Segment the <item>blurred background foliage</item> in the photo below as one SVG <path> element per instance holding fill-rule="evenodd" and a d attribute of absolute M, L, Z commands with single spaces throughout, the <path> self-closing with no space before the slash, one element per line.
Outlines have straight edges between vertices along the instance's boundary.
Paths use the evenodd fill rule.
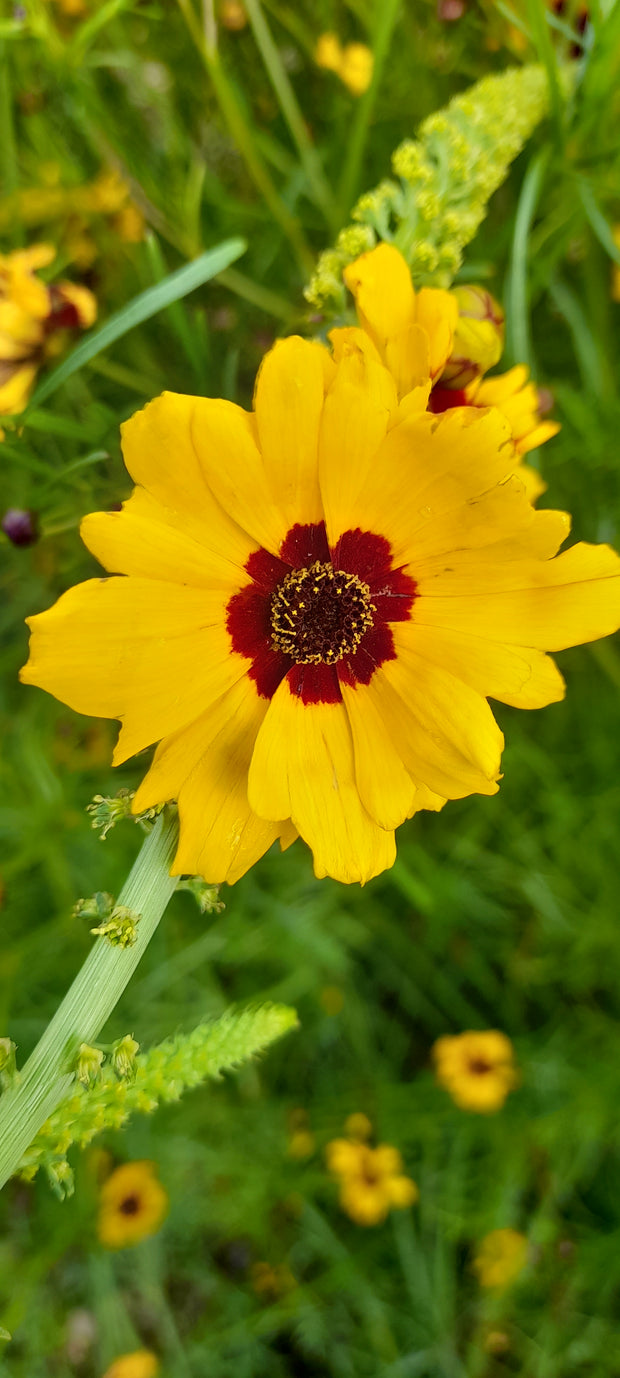
<path fill-rule="evenodd" d="M 620 1014 L 618 649 L 609 641 L 558 657 L 568 682 L 567 701 L 531 715 L 497 708 L 508 741 L 500 796 L 465 800 L 402 827 L 396 867 L 363 890 L 316 881 L 302 844 L 266 859 L 223 897 L 225 912 L 202 916 L 189 893 L 176 896 L 104 1039 L 131 1033 L 145 1046 L 236 1003 L 272 999 L 296 1006 L 302 1026 L 259 1063 L 117 1133 L 77 1160 L 75 1196 L 61 1203 L 44 1180 L 11 1183 L 0 1201 L 0 1322 L 14 1337 L 0 1355 L 1 1378 L 99 1378 L 117 1355 L 143 1347 L 157 1354 L 163 1377 L 497 1378 L 515 1372 L 538 1378 L 608 1377 L 620 1371 L 620 1169 L 618 1027 Z M 80 718 L 15 678 L 27 651 L 23 618 L 96 569 L 76 534 L 83 513 L 120 502 L 130 491 L 118 444 L 118 424 L 162 388 L 232 398 L 248 406 L 259 357 L 278 333 L 316 331 L 301 293 L 317 252 L 331 242 L 359 192 L 388 174 L 390 151 L 423 117 L 484 73 L 538 58 L 549 70 L 552 111 L 497 194 L 461 275 L 486 284 L 508 311 L 506 364 L 525 359 L 553 394 L 562 431 L 540 458 L 549 489 L 540 503 L 572 510 L 577 538 L 618 541 L 620 409 L 613 229 L 620 216 L 620 4 L 487 0 L 300 0 L 193 5 L 188 0 L 29 0 L 0 19 L 0 246 L 3 252 L 45 240 L 58 249 L 47 276 L 64 275 L 96 292 L 100 322 L 188 260 L 233 235 L 247 239 L 246 255 L 212 282 L 125 335 L 11 428 L 0 448 L 0 507 L 36 511 L 41 536 L 26 548 L 0 543 L 0 803 L 1 891 L 0 1032 L 15 1039 L 23 1062 L 90 945 L 89 927 L 70 917 L 76 899 L 101 888 L 116 894 L 139 846 L 138 829 L 126 821 L 101 844 L 83 812 L 92 795 L 135 786 L 145 763 L 109 769 L 114 725 Z M 365 1229 L 342 1213 L 324 1152 L 352 1112 L 364 1112 L 380 1141 L 399 1147 L 420 1203 Z M 441 1035 L 497 1027 L 513 1040 L 521 1083 L 494 1116 L 459 1111 L 433 1077 L 430 1048 Z M 171 1199 L 169 1218 L 157 1236 L 118 1253 L 105 1253 L 96 1239 L 97 1181 L 103 1164 L 153 1159 Z M 511 1288 L 484 1289 L 472 1266 L 482 1237 L 508 1227 L 528 1236 L 528 1262 Z M 374 51 L 374 77 L 360 94 L 314 61 L 318 38 L 327 31 Z M 578 87 L 567 106 L 560 100 L 557 63 L 574 61 Z"/>

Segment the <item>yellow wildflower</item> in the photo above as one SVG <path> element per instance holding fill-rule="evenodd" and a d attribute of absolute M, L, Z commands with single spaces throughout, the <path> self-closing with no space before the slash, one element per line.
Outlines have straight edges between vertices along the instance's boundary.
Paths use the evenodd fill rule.
<path fill-rule="evenodd" d="M 122 719 L 115 764 L 160 741 L 149 771 L 132 801 L 135 813 L 178 798 L 181 836 L 173 873 L 200 875 L 210 884 L 236 880 L 279 838 L 285 848 L 300 834 L 313 851 L 316 876 L 365 882 L 394 863 L 396 826 L 421 808 L 440 809 L 448 799 L 497 792 L 503 739 L 486 699 L 533 709 L 563 698 L 564 681 L 546 653 L 608 634 L 620 625 L 620 560 L 609 547 L 579 544 L 555 557 L 570 528 L 565 513 L 534 511 L 514 473 L 518 464 L 508 424 L 496 408 L 457 407 L 438 417 L 427 412 L 428 379 L 399 402 L 394 379 L 365 330 L 332 331 L 333 351 L 295 336 L 278 342 L 262 361 L 251 414 L 228 401 L 166 393 L 124 424 L 124 455 L 137 489 L 121 510 L 87 515 L 81 529 L 86 545 L 114 577 L 90 580 L 65 593 L 52 609 L 31 619 L 31 657 L 21 679 L 45 688 L 80 713 Z"/>
<path fill-rule="evenodd" d="M 506 374 L 483 380 L 480 375 L 499 360 L 503 339 L 503 312 L 485 288 L 458 288 L 451 292 L 427 287 L 415 292 L 404 257 L 391 245 L 381 244 L 344 269 L 344 281 L 355 298 L 360 323 L 369 334 L 394 377 L 401 399 L 426 387 L 428 410 L 438 415 L 456 407 L 497 407 L 510 425 L 513 441 L 520 456 L 551 438 L 560 429 L 556 422 L 541 421 L 539 392 L 533 383 L 528 383 L 528 369 L 521 364 Z M 528 466 L 520 464 L 514 468 L 532 500 L 546 487 L 537 473 Z"/>
<path fill-rule="evenodd" d="M 526 1265 L 528 1252 L 528 1242 L 524 1235 L 510 1228 L 493 1230 L 483 1238 L 479 1246 L 472 1265 L 481 1286 L 485 1288 L 503 1290 L 514 1282 Z"/>
<path fill-rule="evenodd" d="M 502 1032 L 492 1030 L 481 1032 L 465 1032 L 456 1036 L 446 1036 L 437 1040 L 433 1048 L 437 1079 L 460 1108 L 480 1113 L 493 1113 L 502 1107 L 508 1094 L 518 1082 L 511 1041 Z"/>
<path fill-rule="evenodd" d="M 21 412 L 27 404 L 39 367 L 50 352 L 50 337 L 58 330 L 84 328 L 92 324 L 97 313 L 94 296 L 85 288 L 63 281 L 48 287 L 35 274 L 38 269 L 48 266 L 55 256 L 54 247 L 41 244 L 0 256 L 0 416 Z"/>
<path fill-rule="evenodd" d="M 419 1194 L 416 1183 L 404 1174 L 402 1159 L 398 1149 L 384 1143 L 372 1148 L 358 1139 L 334 1139 L 326 1147 L 327 1168 L 340 1180 L 339 1200 L 343 1209 L 355 1223 L 368 1226 L 381 1223 L 392 1208 L 402 1209 L 411 1206 L 417 1201 Z M 349 1117 L 348 1125 L 352 1119 L 366 1119 L 365 1116 Z"/>
<path fill-rule="evenodd" d="M 106 1248 L 117 1249 L 128 1247 L 156 1233 L 159 1229 L 168 1211 L 168 1195 L 157 1177 L 155 1164 L 149 1161 L 132 1161 L 124 1164 L 115 1170 L 104 1182 L 100 1190 L 97 1230 L 100 1241 Z"/>
<path fill-rule="evenodd" d="M 315 60 L 320 67 L 334 72 L 353 95 L 362 95 L 368 88 L 372 80 L 374 61 L 372 50 L 362 43 L 354 42 L 342 46 L 338 37 L 333 32 L 326 32 L 319 37 L 315 51 Z"/>
<path fill-rule="evenodd" d="M 118 1357 L 106 1371 L 104 1378 L 154 1378 L 159 1370 L 159 1364 L 155 1355 L 150 1351 L 142 1349 Z"/>

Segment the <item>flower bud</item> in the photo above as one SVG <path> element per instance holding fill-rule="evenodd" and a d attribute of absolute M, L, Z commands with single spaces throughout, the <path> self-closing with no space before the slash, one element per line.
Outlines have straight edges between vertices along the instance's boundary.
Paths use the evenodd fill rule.
<path fill-rule="evenodd" d="M 139 1044 L 132 1035 L 128 1034 L 113 1043 L 111 1053 L 111 1064 L 117 1075 L 121 1078 L 132 1079 L 135 1075 L 135 1065 L 136 1055 L 139 1050 Z"/>
<path fill-rule="evenodd" d="M 459 312 L 453 340 L 453 347 L 440 381 L 442 386 L 460 389 L 490 369 L 501 357 L 504 341 L 504 314 L 499 304 L 484 287 L 467 285 L 455 288 L 451 294 L 457 301 Z"/>
<path fill-rule="evenodd" d="M 38 515 L 34 512 L 26 509 L 10 508 L 5 513 L 0 524 L 2 530 L 14 546 L 23 547 L 34 544 L 38 538 L 39 532 Z"/>
<path fill-rule="evenodd" d="M 76 1074 L 79 1081 L 87 1087 L 98 1078 L 104 1058 L 104 1054 L 101 1050 L 82 1043 L 79 1048 L 76 1063 Z"/>

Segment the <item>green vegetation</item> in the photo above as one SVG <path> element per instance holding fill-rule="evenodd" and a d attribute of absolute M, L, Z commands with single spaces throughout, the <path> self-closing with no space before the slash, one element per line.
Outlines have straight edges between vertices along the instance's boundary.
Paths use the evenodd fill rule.
<path fill-rule="evenodd" d="M 262 1056 L 102 1135 L 82 1151 L 65 1144 L 76 1190 L 61 1201 L 44 1174 L 10 1183 L 0 1195 L 0 1378 L 101 1378 L 116 1355 L 143 1347 L 157 1353 L 164 1378 L 502 1378 L 607 1378 L 620 1369 L 620 1168 L 618 1023 L 620 1004 L 618 647 L 610 640 L 557 657 L 569 686 L 565 702 L 531 714 L 497 708 L 507 742 L 501 791 L 418 816 L 399 831 L 396 867 L 363 889 L 316 881 L 304 846 L 274 851 L 203 911 L 190 890 L 178 890 L 102 1035 L 105 1051 L 130 1032 L 151 1064 L 205 1036 L 203 1078 L 267 1045 L 275 1030 L 256 1029 L 239 1054 L 221 1059 L 208 1040 L 230 1007 L 269 1019 L 271 1006 L 294 1007 L 300 1024 Z M 16 678 L 28 644 L 23 619 L 99 568 L 78 541 L 80 517 L 123 500 L 132 488 L 120 456 L 118 425 L 163 388 L 249 403 L 258 361 L 277 333 L 317 333 L 322 323 L 302 295 L 320 253 L 336 240 L 360 194 L 391 176 L 391 154 L 430 115 L 481 77 L 528 61 L 546 70 L 549 110 L 493 199 L 457 280 L 484 283 L 507 309 L 506 365 L 525 360 L 553 395 L 563 431 L 539 455 L 548 489 L 538 504 L 571 510 L 576 538 L 619 544 L 620 308 L 612 299 L 613 227 L 620 218 L 620 2 L 593 0 L 579 56 L 573 58 L 580 8 L 470 0 L 458 20 L 439 19 L 431 1 L 248 0 L 245 28 L 215 27 L 210 0 L 99 0 L 72 16 L 58 0 L 37 0 L 0 19 L 0 251 L 45 240 L 59 251 L 44 275 L 88 284 L 99 299 L 99 344 L 50 362 L 25 417 L 7 422 L 0 450 L 0 506 L 37 512 L 40 538 L 21 548 L 0 536 L 0 1034 L 15 1041 L 21 1067 L 91 948 L 93 920 L 72 916 L 79 896 L 119 895 L 139 849 L 140 829 L 121 819 L 102 843 L 85 810 L 91 798 L 137 787 L 145 761 L 109 768 L 115 725 L 80 717 Z M 343 1214 L 323 1153 L 353 1111 L 371 1118 L 377 1141 L 398 1146 L 420 1203 L 366 1229 Z M 460 1111 L 433 1079 L 431 1047 L 440 1035 L 497 1027 L 513 1041 L 522 1083 L 491 1117 Z M 171 1200 L 162 1232 L 127 1250 L 106 1254 L 95 1237 L 101 1148 L 115 1161 L 153 1159 Z M 528 1236 L 528 1263 L 511 1289 L 483 1290 L 471 1265 L 482 1237 L 509 1226 Z M 376 51 L 374 81 L 360 98 L 312 60 L 318 35 L 329 29 Z M 106 168 L 127 179 L 138 223 L 89 193 Z M 131 1104 L 147 1071 L 119 1084 Z M 306 1157 L 291 1153 L 298 1126 L 307 1131 Z M 91 1093 L 105 1100 L 116 1074 L 108 1071 Z M 254 1264 L 269 1263 L 276 1281 L 261 1287 Z"/>

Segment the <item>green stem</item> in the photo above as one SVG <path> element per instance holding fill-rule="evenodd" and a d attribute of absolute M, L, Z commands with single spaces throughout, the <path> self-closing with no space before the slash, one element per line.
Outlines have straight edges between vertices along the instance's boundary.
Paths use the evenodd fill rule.
<path fill-rule="evenodd" d="M 316 203 L 323 211 L 332 234 L 336 233 L 339 227 L 333 195 L 324 175 L 319 156 L 309 137 L 305 121 L 276 45 L 270 31 L 259 0 L 245 0 L 245 6 L 261 56 L 284 117 L 297 147 L 300 159 Z"/>
<path fill-rule="evenodd" d="M 176 816 L 161 815 L 146 839 L 117 902 L 140 915 L 135 945 L 125 949 L 113 945 L 104 937 L 98 939 L 66 996 L 13 1086 L 0 1099 L 0 1188 L 14 1174 L 33 1139 L 50 1114 L 70 1091 L 75 1079 L 70 1064 L 81 1042 L 91 1043 L 109 1018 L 136 968 L 157 926 L 177 883 L 169 871 L 176 847 L 178 827 Z"/>
<path fill-rule="evenodd" d="M 370 86 L 359 102 L 347 142 L 347 156 L 341 180 L 339 204 L 340 212 L 337 218 L 341 224 L 345 223 L 352 204 L 356 196 L 369 128 L 384 67 L 400 7 L 400 0 L 383 0 L 382 6 L 377 7 L 376 28 L 373 44 L 373 76 Z"/>

